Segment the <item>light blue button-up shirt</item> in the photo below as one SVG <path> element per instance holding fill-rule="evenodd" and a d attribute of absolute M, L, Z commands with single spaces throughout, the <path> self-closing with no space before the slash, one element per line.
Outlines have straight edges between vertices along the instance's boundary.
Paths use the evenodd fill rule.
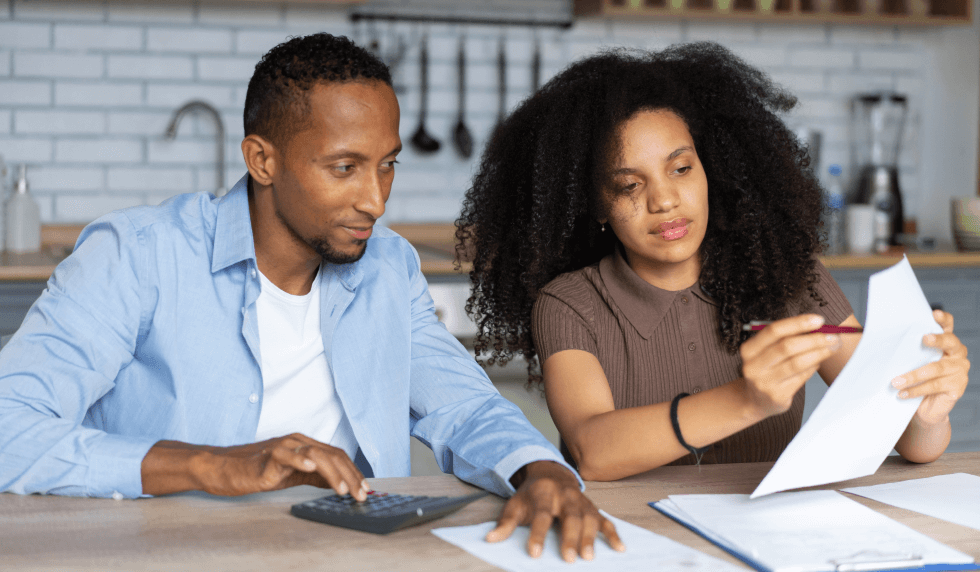
<path fill-rule="evenodd" d="M 255 303 L 260 291 L 247 198 L 246 176 L 223 198 L 194 193 L 175 197 L 156 207 L 138 207 L 108 214 L 84 228 L 73 253 L 56 268 L 44 291 L 0 356 L 0 490 L 100 497 L 142 495 L 141 462 L 154 443 L 164 439 L 226 447 L 255 441 L 263 388 Z M 385 228 L 376 228 L 360 261 L 344 265 L 323 265 L 320 275 L 322 340 L 339 396 L 360 448 L 356 461 L 367 474 L 382 478 L 410 475 L 410 434 L 431 447 L 442 470 L 505 497 L 514 491 L 508 480 L 524 464 L 541 459 L 565 463 L 551 444 L 529 424 L 518 408 L 498 394 L 481 368 L 437 319 L 416 252 L 407 241 Z"/>

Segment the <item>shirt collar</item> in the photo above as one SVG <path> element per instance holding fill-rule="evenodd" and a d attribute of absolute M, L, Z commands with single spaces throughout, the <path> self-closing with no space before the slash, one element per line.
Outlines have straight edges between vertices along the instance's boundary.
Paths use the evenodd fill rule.
<path fill-rule="evenodd" d="M 668 311 L 678 295 L 683 293 L 693 294 L 702 300 L 713 305 L 717 305 L 708 294 L 701 289 L 700 282 L 682 291 L 674 292 L 661 289 L 646 282 L 630 267 L 618 248 L 614 253 L 606 256 L 599 262 L 599 273 L 611 299 L 622 312 L 641 337 L 649 339 Z"/>
<path fill-rule="evenodd" d="M 225 196 L 217 199 L 217 221 L 215 227 L 215 235 L 211 269 L 213 273 L 245 260 L 255 260 L 254 242 L 249 211 L 247 182 L 250 176 L 246 173 L 231 189 Z"/>
<path fill-rule="evenodd" d="M 217 199 L 217 217 L 212 265 L 212 273 L 216 272 L 243 261 L 256 259 L 248 199 L 248 184 L 249 176 L 247 172 L 231 189 L 225 196 Z M 364 275 L 359 261 L 352 263 L 339 265 L 323 264 L 327 272 L 336 276 L 348 290 L 355 290 Z M 370 238 L 368 248 L 372 247 Z"/>

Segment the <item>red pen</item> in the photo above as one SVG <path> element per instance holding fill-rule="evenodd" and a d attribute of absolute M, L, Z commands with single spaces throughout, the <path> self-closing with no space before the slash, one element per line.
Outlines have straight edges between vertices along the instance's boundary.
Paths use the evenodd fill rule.
<path fill-rule="evenodd" d="M 825 325 L 809 332 L 813 333 L 842 334 L 847 333 L 863 333 L 863 328 L 829 325 Z M 742 326 L 742 331 L 759 331 L 763 329 L 768 325 L 772 323 L 771 321 L 752 321 Z"/>

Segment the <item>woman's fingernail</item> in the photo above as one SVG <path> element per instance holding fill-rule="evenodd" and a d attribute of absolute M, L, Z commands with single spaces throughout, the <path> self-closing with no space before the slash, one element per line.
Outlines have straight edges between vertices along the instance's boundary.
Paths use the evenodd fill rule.
<path fill-rule="evenodd" d="M 933 344 L 936 342 L 937 336 L 933 334 L 927 334 L 924 338 L 924 342 L 928 344 Z"/>
<path fill-rule="evenodd" d="M 339 486 L 337 488 L 337 493 L 340 495 L 344 495 L 348 493 L 349 491 L 348 487 L 346 483 L 347 482 L 341 482 Z"/>
<path fill-rule="evenodd" d="M 900 377 L 897 377 L 893 379 L 891 383 L 893 387 L 898 388 L 904 386 L 906 382 L 904 378 Z"/>
<path fill-rule="evenodd" d="M 540 545 L 535 544 L 530 547 L 530 554 L 533 558 L 537 558 L 541 556 L 542 550 L 542 546 Z"/>
<path fill-rule="evenodd" d="M 563 555 L 563 559 L 567 562 L 574 562 L 575 558 L 575 551 L 572 549 L 566 549 Z"/>
<path fill-rule="evenodd" d="M 816 315 L 811 318 L 809 322 L 814 328 L 819 327 L 823 325 L 825 321 L 823 317 L 819 315 Z"/>
<path fill-rule="evenodd" d="M 308 470 L 313 470 L 317 467 L 316 466 L 315 462 L 309 459 L 305 459 L 303 463 L 304 467 Z"/>
<path fill-rule="evenodd" d="M 903 399 L 908 398 L 909 394 L 909 392 L 907 391 L 902 391 L 899 393 L 899 397 Z"/>
<path fill-rule="evenodd" d="M 370 492 L 370 488 L 366 480 L 362 480 L 361 483 L 361 488 L 365 493 Z"/>
<path fill-rule="evenodd" d="M 833 334 L 827 334 L 826 341 L 830 343 L 830 349 L 835 351 L 841 347 L 841 341 L 840 336 Z"/>
<path fill-rule="evenodd" d="M 585 547 L 582 552 L 582 557 L 586 560 L 592 560 L 594 556 L 594 552 L 592 547 Z"/>

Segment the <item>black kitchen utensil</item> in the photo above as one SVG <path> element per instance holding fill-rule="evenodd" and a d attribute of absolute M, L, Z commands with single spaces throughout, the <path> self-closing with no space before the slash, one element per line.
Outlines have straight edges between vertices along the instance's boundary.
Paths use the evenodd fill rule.
<path fill-rule="evenodd" d="M 534 34 L 534 45 L 531 66 L 531 72 L 532 94 L 537 92 L 540 86 L 541 58 L 540 43 L 536 33 Z"/>
<path fill-rule="evenodd" d="M 465 75 L 466 58 L 465 53 L 465 38 L 461 37 L 459 43 L 459 48 L 457 56 L 458 88 L 458 114 L 456 126 L 455 125 L 453 136 L 455 147 L 460 156 L 464 158 L 468 158 L 472 155 L 473 149 L 473 138 L 471 133 L 465 124 L 465 94 L 466 90 Z"/>
<path fill-rule="evenodd" d="M 420 104 L 419 125 L 417 130 L 410 140 L 418 152 L 425 154 L 433 153 L 439 150 L 441 143 L 426 132 L 425 123 L 427 108 L 427 101 L 428 81 L 427 74 L 428 70 L 427 35 L 421 39 L 420 54 Z"/>
<path fill-rule="evenodd" d="M 505 40 L 502 35 L 499 41 L 497 62 L 498 82 L 498 111 L 497 122 L 498 126 L 502 122 L 506 115 L 506 94 L 507 90 L 506 81 L 506 59 Z"/>

